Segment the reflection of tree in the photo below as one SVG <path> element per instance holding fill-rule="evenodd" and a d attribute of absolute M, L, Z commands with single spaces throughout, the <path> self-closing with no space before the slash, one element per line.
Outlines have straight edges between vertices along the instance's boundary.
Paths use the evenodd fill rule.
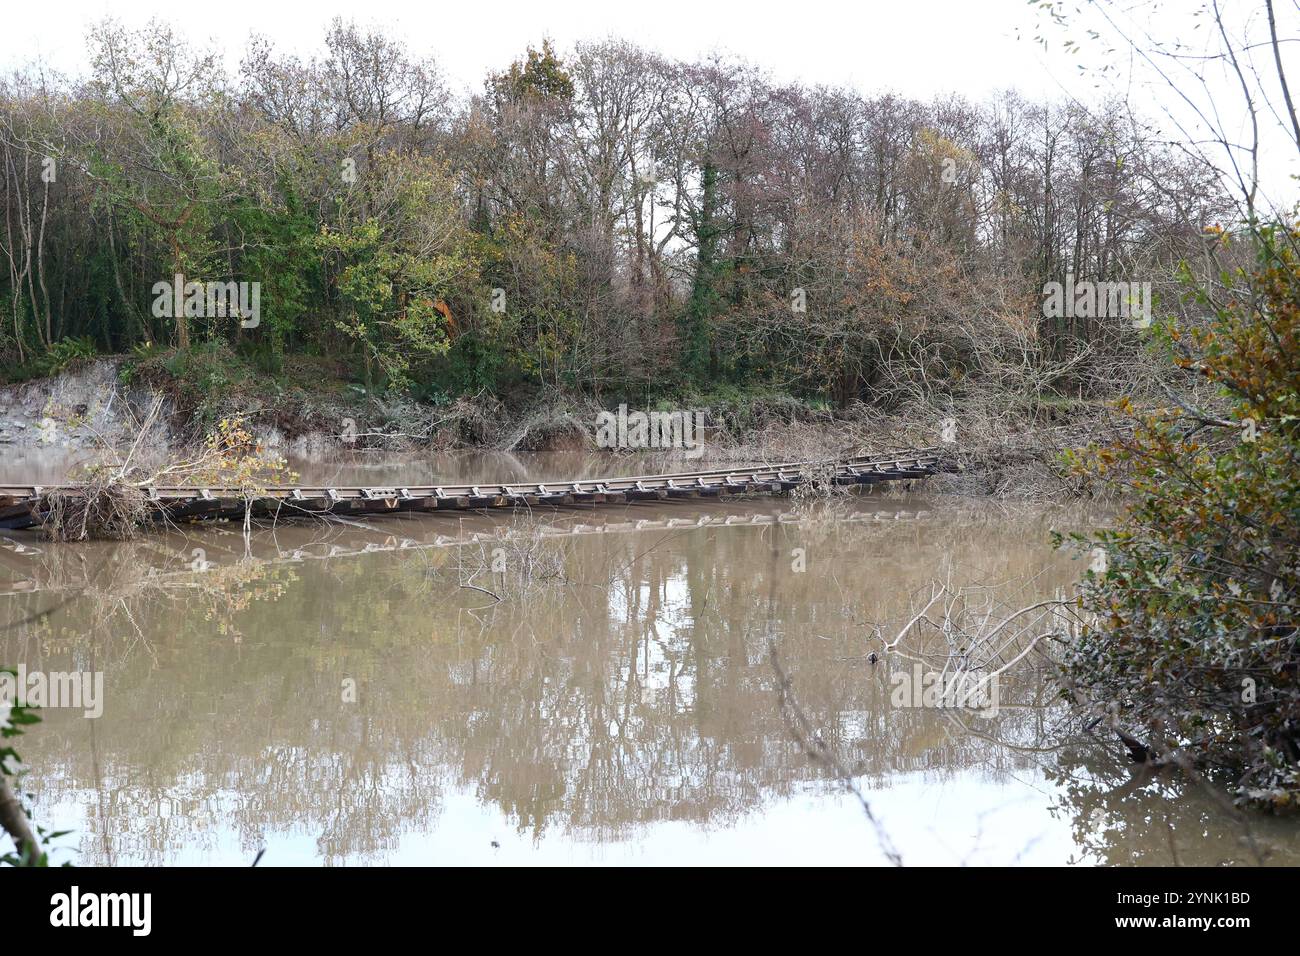
<path fill-rule="evenodd" d="M 904 619 L 910 592 L 945 558 L 983 580 L 1025 581 L 1040 569 L 1046 554 L 1019 545 L 1044 538 L 1045 522 L 958 520 L 938 513 L 931 518 L 870 523 L 848 532 L 807 525 L 711 528 L 584 537 L 547 545 L 565 548 L 566 585 L 522 592 L 496 604 L 444 574 L 456 549 L 398 551 L 225 572 L 226 578 L 176 568 L 138 581 L 112 628 L 102 627 L 100 600 L 85 596 L 56 616 L 51 631 L 14 636 L 15 649 L 52 667 L 94 655 L 107 671 L 107 708 L 97 723 L 51 713 L 42 742 L 39 800 L 77 800 L 90 814 L 91 832 L 82 834 L 82 863 L 167 859 L 181 847 L 201 847 L 226 825 L 252 857 L 268 830 L 312 832 L 325 861 L 382 857 L 405 831 L 430 828 L 446 788 L 467 788 L 538 837 L 553 827 L 586 839 L 614 840 L 651 821 L 678 819 L 723 826 L 773 795 L 787 794 L 822 775 L 786 732 L 766 655 L 769 638 L 777 642 L 801 704 L 846 764 L 875 783 L 904 770 L 940 777 L 973 767 L 998 775 L 1034 761 L 998 741 L 1035 742 L 1043 737 L 1041 686 L 1004 688 L 1003 704 L 1018 704 L 968 735 L 934 711 L 890 709 L 887 671 L 865 661 L 867 623 Z M 807 548 L 808 572 L 792 572 L 790 552 Z M 1067 563 L 1039 583 L 1047 591 L 1072 573 Z M 358 703 L 342 701 L 343 680 L 356 680 Z M 212 621 L 224 620 L 240 642 L 220 636 Z M 217 616 L 205 595 L 212 585 L 221 597 Z"/>
<path fill-rule="evenodd" d="M 1232 809 L 1223 790 L 1209 781 L 1189 778 L 1172 769 L 1157 772 L 1118 758 L 1119 747 L 1106 748 L 1096 741 L 1075 741 L 1061 748 L 1054 761 L 1045 766 L 1047 779 L 1058 786 L 1059 803 L 1053 812 L 1068 815 L 1081 861 L 1117 865 L 1298 865 L 1300 857 L 1293 821 Z"/>

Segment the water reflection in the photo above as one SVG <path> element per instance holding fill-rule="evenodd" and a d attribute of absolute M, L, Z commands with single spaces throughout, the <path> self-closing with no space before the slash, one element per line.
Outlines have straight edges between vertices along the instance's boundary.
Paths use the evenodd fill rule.
<path fill-rule="evenodd" d="M 0 658 L 36 668 L 105 670 L 106 714 L 96 722 L 53 711 L 23 744 L 42 821 L 75 828 L 79 863 L 244 862 L 268 846 L 266 862 L 803 861 L 878 862 L 879 854 L 865 820 L 790 735 L 777 701 L 768 647 L 777 647 L 801 706 L 879 810 L 906 862 L 1253 862 L 1229 813 L 1195 794 L 1169 800 L 1156 785 L 1116 789 L 1128 773 L 1110 748 L 1074 733 L 1037 672 L 1004 682 L 1000 713 L 991 720 L 890 706 L 889 661 L 869 662 L 868 635 L 908 619 L 916 595 L 936 574 L 993 585 L 1011 603 L 1067 589 L 1079 569 L 1044 543 L 1056 516 L 889 495 L 820 506 L 777 501 L 664 503 L 507 516 L 432 515 L 257 530 L 248 540 L 232 525 L 159 535 L 126 545 L 56 547 L 15 535 L 0 551 L 3 620 L 17 622 L 46 607 L 50 615 L 3 632 Z M 1260 824 L 1253 829 L 1267 863 L 1300 860 L 1294 829 Z"/>

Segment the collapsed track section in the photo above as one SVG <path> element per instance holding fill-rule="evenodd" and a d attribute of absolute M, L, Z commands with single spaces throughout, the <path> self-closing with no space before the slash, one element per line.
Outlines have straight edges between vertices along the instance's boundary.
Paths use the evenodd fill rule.
<path fill-rule="evenodd" d="M 470 510 L 584 503 L 622 503 L 640 500 L 727 495 L 780 494 L 811 482 L 833 482 L 838 485 L 866 484 L 920 478 L 950 469 L 951 455 L 935 449 L 666 474 L 554 481 L 406 486 L 275 486 L 253 489 L 210 487 L 141 487 L 151 521 L 187 521 L 241 517 L 251 510 L 255 516 L 284 518 L 314 514 L 372 514 L 396 511 Z M 0 529 L 17 530 L 42 525 L 50 510 L 51 497 L 78 492 L 77 485 L 34 486 L 0 486 Z"/>

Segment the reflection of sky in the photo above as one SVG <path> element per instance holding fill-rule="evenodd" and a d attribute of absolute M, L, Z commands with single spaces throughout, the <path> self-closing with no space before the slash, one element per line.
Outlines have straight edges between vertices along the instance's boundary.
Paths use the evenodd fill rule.
<path fill-rule="evenodd" d="M 755 542 L 767 530 L 750 526 L 718 533 L 693 527 L 690 533 L 657 527 L 634 539 L 581 539 L 572 556 L 587 581 L 621 568 L 612 586 L 581 593 L 598 611 L 562 595 L 536 622 L 525 612 L 486 624 L 507 635 L 521 621 L 547 639 L 580 622 L 584 641 L 591 620 L 606 639 L 597 645 L 557 643 L 555 660 L 506 640 L 491 640 L 471 650 L 425 649 L 423 623 L 393 633 L 398 661 L 449 669 L 445 687 L 472 690 L 412 711 L 414 739 L 434 734 L 417 782 L 389 751 L 363 772 L 368 798 L 357 805 L 387 817 L 381 825 L 317 810 L 300 817 L 249 809 L 277 799 L 243 754 L 226 776 L 178 771 L 164 759 L 161 804 L 148 776 L 152 754 L 120 748 L 129 765 L 109 770 L 101 796 L 66 753 L 31 754 L 48 776 L 33 780 L 40 823 L 73 833 L 59 843 L 85 847 L 84 855 L 56 851 L 55 861 L 247 865 L 265 844 L 268 863 L 511 864 L 613 863 L 854 864 L 882 862 L 877 837 L 854 799 L 830 790 L 789 741 L 765 684 L 767 636 L 790 637 L 828 620 L 859 621 L 864 614 L 840 591 L 808 587 L 816 573 L 786 581 L 797 589 L 776 609 L 745 589 L 745 576 L 711 575 L 718 562 L 741 565 Z M 1057 789 L 1029 771 L 1003 769 L 990 779 L 990 766 L 1024 766 L 1018 759 L 992 761 L 973 737 L 974 753 L 960 753 L 932 722 L 913 720 L 903 727 L 897 749 L 884 748 L 887 790 L 870 796 L 907 863 L 1063 863 L 1075 855 L 1068 819 L 1056 821 L 1047 810 Z M 885 702 L 833 645 L 804 647 L 817 713 L 864 756 L 877 754 L 872 706 Z M 302 582 L 321 603 L 390 598 L 384 583 L 406 584 L 397 557 L 366 558 L 371 575 L 344 593 L 321 561 L 301 565 Z M 347 747 L 297 750 L 293 730 L 332 728 L 330 720 L 289 708 L 273 711 L 278 742 L 267 761 L 287 760 L 315 775 L 349 754 Z M 288 674 L 304 654 L 338 651 L 314 619 L 264 647 L 259 673 Z M 539 754 L 506 747 L 482 767 L 484 740 L 461 734 L 461 708 L 524 734 L 543 728 Z M 372 534 L 351 529 L 322 538 L 301 525 L 276 530 L 276 545 L 322 551 L 337 538 L 352 548 Z M 820 556 L 828 562 L 861 548 L 857 523 L 851 536 L 826 538 Z M 721 508 L 628 508 L 625 517 L 716 514 Z M 205 651 L 230 659 L 201 636 L 177 645 L 176 667 Z M 379 681 L 395 705 L 414 699 L 406 683 Z M 203 712 L 227 709 L 198 686 L 190 692 Z M 1004 551 L 1013 574 L 1035 557 L 1012 546 Z M 711 679 L 709 706 L 697 714 L 695 703 L 702 673 Z M 499 701 L 524 690 L 527 720 Z M 517 830 L 519 815 L 545 828 L 542 838 Z M 861 513 L 895 515 L 899 512 L 867 498 Z M 271 619 L 249 614 L 249 632 L 277 626 Z M 1002 739 L 1013 741 L 1029 722 L 1010 721 Z M 330 851 L 376 847 L 377 853 L 339 858 Z M 609 727 L 586 721 L 615 719 L 609 701 L 629 704 Z M 118 802 L 143 808 L 136 818 L 113 812 Z M 116 733 L 137 733 L 114 723 L 106 737 L 115 755 Z M 764 513 L 762 502 L 733 506 L 739 514 Z M 397 533 L 440 534 L 411 521 Z M 966 526 L 948 517 L 943 527 L 954 535 Z M 873 580 L 864 602 L 890 585 Z M 539 795 L 539 779 L 560 789 Z M 925 766 L 927 777 L 897 769 Z M 190 538 L 178 550 L 188 561 Z M 165 614 L 153 622 L 165 634 Z"/>
<path fill-rule="evenodd" d="M 683 821 L 662 821 L 636 828 L 626 839 L 601 843 L 571 839 L 557 831 L 534 841 L 531 832 L 520 833 L 496 806 L 482 803 L 470 788 L 445 790 L 437 823 L 432 829 L 407 832 L 388 855 L 334 862 L 400 865 L 861 865 L 884 863 L 877 836 L 854 797 L 812 784 L 801 793 L 766 804 L 761 813 L 746 814 L 729 826 L 703 826 Z M 1051 816 L 1048 786 L 1036 773 L 998 784 L 972 771 L 937 783 L 917 773 L 891 778 L 889 790 L 863 792 L 907 865 L 1060 865 L 1078 855 L 1068 820 Z M 207 848 L 185 847 L 169 858 L 169 865 L 248 865 L 257 853 L 241 847 L 233 828 L 223 827 L 208 833 Z M 321 862 L 315 833 L 277 833 L 267 836 L 263 865 L 317 865 Z M 71 801 L 40 810 L 45 827 L 89 834 L 94 828 L 81 809 L 95 800 L 94 794 L 82 791 Z M 61 850 L 54 853 L 54 863 L 77 862 L 76 854 Z M 211 806 L 238 800 L 229 790 L 211 798 Z M 122 856 L 115 861 L 123 865 L 141 862 Z"/>
<path fill-rule="evenodd" d="M 677 636 L 677 629 L 692 626 L 694 622 L 690 601 L 691 595 L 689 583 L 684 573 L 673 573 L 662 581 L 656 610 L 648 629 L 659 636 L 650 640 L 638 639 L 631 665 L 635 674 L 625 675 L 640 685 L 642 703 L 649 703 L 666 693 L 673 683 L 679 708 L 689 708 L 694 700 L 694 673 L 681 667 L 681 654 L 671 654 L 671 648 L 684 641 Z M 608 588 L 606 601 L 611 619 L 629 626 L 644 627 L 648 609 L 656 604 L 651 584 L 642 582 L 637 587 L 636 607 L 631 606 L 625 588 L 615 587 Z"/>

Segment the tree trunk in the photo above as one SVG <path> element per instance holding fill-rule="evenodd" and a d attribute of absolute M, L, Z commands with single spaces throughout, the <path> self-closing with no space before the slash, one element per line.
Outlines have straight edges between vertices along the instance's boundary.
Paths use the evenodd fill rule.
<path fill-rule="evenodd" d="M 184 278 L 178 230 L 172 237 L 173 269 L 173 280 L 180 284 L 180 288 L 173 290 L 174 302 L 179 308 L 174 307 L 178 347 L 182 350 L 188 350 L 190 343 L 187 319 L 184 312 Z"/>
<path fill-rule="evenodd" d="M 0 827 L 12 837 L 19 854 L 26 852 L 28 858 L 34 860 L 40 857 L 42 852 L 38 841 L 32 831 L 26 815 L 9 785 L 8 778 L 0 773 Z"/>

